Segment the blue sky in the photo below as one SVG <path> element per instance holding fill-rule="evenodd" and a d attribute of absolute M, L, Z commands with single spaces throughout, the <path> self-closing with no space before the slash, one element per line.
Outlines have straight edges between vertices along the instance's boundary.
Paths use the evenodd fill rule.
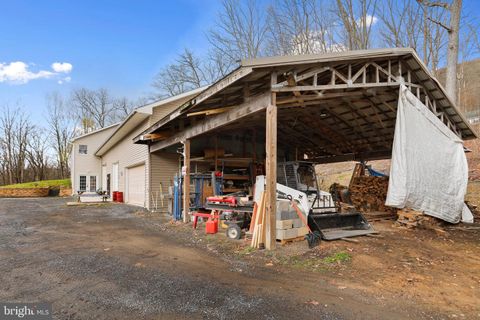
<path fill-rule="evenodd" d="M 13 83 L 0 80 L 0 107 L 7 104 L 13 106 L 18 103 L 26 107 L 34 119 L 41 122 L 45 109 L 45 95 L 53 90 L 67 95 L 72 88 L 85 87 L 92 89 L 104 87 L 110 90 L 114 96 L 125 96 L 135 99 L 151 92 L 150 84 L 155 74 L 166 64 L 172 62 L 178 52 L 187 47 L 200 54 L 209 47 L 204 33 L 212 26 L 220 6 L 220 0 L 136 0 L 79 0 L 75 1 L 59 0 L 0 0 L 0 63 L 7 64 L 19 61 L 25 63 L 14 65 L 23 71 L 23 79 L 32 79 L 26 83 Z M 480 17 L 480 0 L 464 0 L 464 11 L 476 18 Z M 54 71 L 52 63 L 58 63 Z"/>
<path fill-rule="evenodd" d="M 1 2 L 0 19 L 0 63 L 8 63 L 19 61 L 26 63 L 29 71 L 38 72 L 42 70 L 55 73 L 47 78 L 39 78 L 23 83 L 0 82 L 0 106 L 7 104 L 14 105 L 18 103 L 25 106 L 32 113 L 32 117 L 40 120 L 45 107 L 45 95 L 50 92 L 58 91 L 67 95 L 72 88 L 81 87 L 95 88 L 104 87 L 108 89 L 115 95 L 127 96 L 133 99 L 149 93 L 152 78 L 162 66 L 172 61 L 177 53 L 187 46 L 198 52 L 206 49 L 205 32 L 211 25 L 219 4 L 215 0 L 138 1 L 114 0 L 86 1 L 39 1 L 14 0 Z M 51 65 L 56 62 L 72 64 L 72 71 L 56 74 Z"/>

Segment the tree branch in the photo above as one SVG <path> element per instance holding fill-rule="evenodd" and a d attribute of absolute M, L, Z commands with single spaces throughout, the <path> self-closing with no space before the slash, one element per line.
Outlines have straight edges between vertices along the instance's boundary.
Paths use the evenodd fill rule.
<path fill-rule="evenodd" d="M 449 32 L 453 31 L 452 30 L 452 29 L 446 26 L 446 25 L 439 21 L 435 20 L 430 17 L 427 17 L 428 20 L 442 27 L 448 31 Z"/>
<path fill-rule="evenodd" d="M 440 7 L 445 9 L 450 10 L 450 6 L 448 3 L 442 2 L 433 2 L 422 0 L 416 0 L 420 3 L 428 7 Z"/>

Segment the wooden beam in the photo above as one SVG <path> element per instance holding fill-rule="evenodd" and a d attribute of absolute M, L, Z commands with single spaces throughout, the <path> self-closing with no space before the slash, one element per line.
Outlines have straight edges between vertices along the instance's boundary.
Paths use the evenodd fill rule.
<path fill-rule="evenodd" d="M 208 132 L 214 130 L 257 112 L 266 109 L 270 101 L 270 92 L 266 92 L 260 95 L 247 98 L 244 103 L 232 109 L 220 114 L 215 115 L 206 119 L 199 121 L 194 125 L 187 127 L 182 131 L 171 137 L 162 141 L 152 144 L 150 148 L 150 152 L 154 152 L 167 147 L 181 142 L 191 138 Z"/>
<path fill-rule="evenodd" d="M 190 141 L 188 138 L 184 143 L 184 148 L 183 152 L 184 156 L 184 170 L 185 174 L 183 180 L 183 222 L 187 223 L 189 220 L 190 193 Z"/>
<path fill-rule="evenodd" d="M 162 132 L 146 134 L 142 136 L 142 140 L 155 140 L 164 139 L 169 137 L 173 134 L 172 133 L 171 131 L 164 131 Z"/>
<path fill-rule="evenodd" d="M 275 92 L 271 92 L 271 99 L 266 111 L 266 162 L 265 160 L 266 168 L 266 187 L 265 185 L 266 195 L 265 199 L 266 201 L 266 240 L 265 246 L 267 250 L 271 250 L 275 248 L 276 242 L 276 208 L 277 196 L 276 192 L 277 174 L 277 117 L 276 96 Z M 271 84 L 275 84 L 277 81 L 277 76 L 275 72 L 273 72 L 271 78 Z"/>
<path fill-rule="evenodd" d="M 197 105 L 220 91 L 233 84 L 233 83 L 249 74 L 253 71 L 253 68 L 247 67 L 241 67 L 231 73 L 214 84 L 197 96 L 194 100 L 194 104 L 192 105 Z"/>
<path fill-rule="evenodd" d="M 345 92 L 323 93 L 307 95 L 304 95 L 292 97 L 284 97 L 281 99 L 277 97 L 277 104 L 279 107 L 282 105 L 294 103 L 299 104 L 299 99 L 301 99 L 305 102 L 310 101 L 319 101 L 323 100 L 336 98 L 343 97 L 362 96 L 364 91 L 354 91 L 352 92 Z"/>
<path fill-rule="evenodd" d="M 326 66 L 328 67 L 321 67 L 315 68 L 300 75 L 297 75 L 296 80 L 298 82 L 300 82 L 307 79 L 311 77 L 315 77 L 315 76 L 328 70 L 330 70 L 330 67 Z M 272 87 L 273 88 L 281 87 L 287 85 L 287 81 L 284 81 L 277 84 L 273 84 Z"/>
<path fill-rule="evenodd" d="M 195 112 L 189 113 L 188 112 L 187 117 L 190 117 L 200 115 L 211 115 L 225 112 L 229 110 L 235 106 L 230 106 L 228 107 L 219 108 L 206 110 Z"/>
<path fill-rule="evenodd" d="M 320 157 L 316 158 L 309 159 L 317 164 L 342 162 L 349 161 L 372 160 L 376 160 L 389 159 L 391 158 L 392 150 L 376 150 L 378 151 L 367 152 L 352 154 L 348 154 L 337 156 Z"/>
<path fill-rule="evenodd" d="M 395 82 L 387 83 L 389 82 L 371 83 L 366 82 L 366 83 L 341 84 L 318 85 L 316 86 L 311 85 L 290 87 L 288 86 L 284 87 L 280 87 L 272 89 L 274 92 L 278 92 L 313 91 L 325 90 L 344 89 L 360 88 L 379 87 L 385 87 L 398 86 L 402 83 Z M 405 83 L 406 85 L 417 86 L 409 83 Z"/>

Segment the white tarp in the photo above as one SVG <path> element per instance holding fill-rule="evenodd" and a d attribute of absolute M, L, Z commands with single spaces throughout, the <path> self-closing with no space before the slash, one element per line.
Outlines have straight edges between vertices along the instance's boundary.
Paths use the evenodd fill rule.
<path fill-rule="evenodd" d="M 465 216 L 463 220 L 469 220 L 470 218 L 464 209 L 464 197 L 466 192 L 468 179 L 468 166 L 461 139 L 459 138 L 418 99 L 402 84 L 400 90 L 390 172 L 389 187 L 386 201 L 386 205 L 399 208 L 407 207 L 452 223 L 458 223 L 462 218 L 462 211 Z"/>

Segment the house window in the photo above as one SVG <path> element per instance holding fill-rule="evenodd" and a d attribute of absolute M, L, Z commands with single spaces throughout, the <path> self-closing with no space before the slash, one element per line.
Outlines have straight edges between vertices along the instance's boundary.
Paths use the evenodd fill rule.
<path fill-rule="evenodd" d="M 86 187 L 87 177 L 85 176 L 80 176 L 79 183 L 79 190 L 82 191 L 86 191 Z"/>
<path fill-rule="evenodd" d="M 96 190 L 96 176 L 90 176 L 90 192 L 95 192 Z"/>
<path fill-rule="evenodd" d="M 79 154 L 87 154 L 87 145 L 79 145 Z"/>

